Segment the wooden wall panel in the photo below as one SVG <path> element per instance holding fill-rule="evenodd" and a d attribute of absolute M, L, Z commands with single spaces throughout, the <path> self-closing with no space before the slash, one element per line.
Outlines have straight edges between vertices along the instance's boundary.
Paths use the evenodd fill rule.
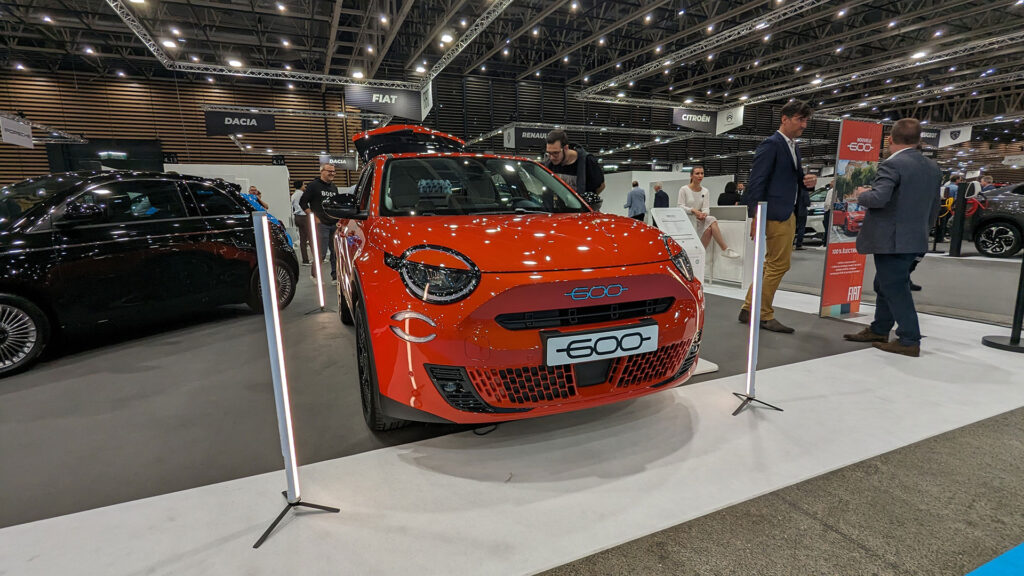
<path fill-rule="evenodd" d="M 341 93 L 282 89 L 260 86 L 151 80 L 83 78 L 72 74 L 26 75 L 0 73 L 0 110 L 22 112 L 30 119 L 90 138 L 159 139 L 165 153 L 176 153 L 181 163 L 266 164 L 272 161 L 268 155 L 244 154 L 227 136 L 206 136 L 202 104 L 214 104 L 340 111 L 345 110 Z M 343 153 L 351 149 L 351 137 L 362 129 L 360 121 L 350 118 L 319 119 L 296 116 L 277 116 L 275 131 L 244 136 L 243 140 L 257 150 L 267 149 Z M 0 183 L 6 183 L 49 172 L 45 144 L 29 149 L 3 144 L 0 148 Z M 292 179 L 308 180 L 317 176 L 317 158 L 285 156 Z M 340 185 L 354 184 L 357 175 L 342 171 L 336 181 Z"/>

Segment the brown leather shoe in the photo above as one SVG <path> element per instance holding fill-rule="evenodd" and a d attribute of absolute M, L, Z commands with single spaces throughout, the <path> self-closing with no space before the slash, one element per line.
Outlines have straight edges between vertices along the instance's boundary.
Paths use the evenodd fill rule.
<path fill-rule="evenodd" d="M 740 323 L 749 325 L 750 321 L 750 311 L 745 309 L 741 309 L 739 313 L 738 320 Z"/>
<path fill-rule="evenodd" d="M 888 342 L 889 339 L 888 334 L 883 335 L 872 332 L 869 327 L 866 327 L 859 332 L 852 334 L 844 334 L 844 339 L 853 342 Z"/>
<path fill-rule="evenodd" d="M 871 345 L 875 348 L 891 353 L 900 354 L 911 357 L 919 357 L 920 353 L 920 346 L 918 345 L 909 346 L 901 344 L 897 341 L 883 343 L 877 342 Z"/>
<path fill-rule="evenodd" d="M 783 333 L 794 333 L 795 329 L 784 325 L 775 319 L 773 319 L 760 322 L 760 327 L 763 329 L 774 332 Z"/>

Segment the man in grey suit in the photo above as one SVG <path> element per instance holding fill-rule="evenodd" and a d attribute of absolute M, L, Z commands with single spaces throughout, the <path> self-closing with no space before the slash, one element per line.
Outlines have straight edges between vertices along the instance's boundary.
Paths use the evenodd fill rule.
<path fill-rule="evenodd" d="M 936 192 L 941 183 L 941 170 L 934 161 L 923 156 L 916 147 L 920 141 L 921 127 L 919 120 L 908 118 L 896 121 L 891 133 L 891 155 L 879 165 L 877 176 L 871 186 L 858 187 L 854 192 L 857 203 L 868 209 L 856 243 L 858 253 L 873 254 L 876 271 L 873 288 L 877 295 L 874 322 L 859 333 L 844 335 L 845 339 L 858 342 L 872 342 L 874 347 L 884 351 L 915 357 L 919 357 L 921 335 L 910 287 L 910 270 L 916 256 L 927 251 L 929 229 L 939 213 L 939 198 Z M 897 340 L 889 343 L 889 332 L 895 324 Z"/>

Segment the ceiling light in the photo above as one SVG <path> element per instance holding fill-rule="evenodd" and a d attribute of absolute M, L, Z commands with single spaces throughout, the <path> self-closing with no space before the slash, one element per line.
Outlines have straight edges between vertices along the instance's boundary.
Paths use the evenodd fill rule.
<path fill-rule="evenodd" d="M 573 1 L 571 5 L 571 10 L 577 10 L 579 6 L 578 2 Z"/>
<path fill-rule="evenodd" d="M 686 104 L 690 104 L 693 103 L 693 99 L 692 98 L 688 98 L 684 100 L 685 105 Z"/>
<path fill-rule="evenodd" d="M 622 98 L 625 97 L 625 93 L 623 92 L 618 92 L 617 95 L 618 98 Z"/>
<path fill-rule="evenodd" d="M 629 81 L 628 86 L 633 87 L 634 85 L 634 81 Z"/>
<path fill-rule="evenodd" d="M 504 56 L 508 56 L 509 55 L 509 51 L 508 48 L 504 48 L 502 52 Z"/>
<path fill-rule="evenodd" d="M 536 77 L 539 77 L 540 75 L 540 71 L 536 71 L 535 74 Z"/>
<path fill-rule="evenodd" d="M 486 65 L 482 65 L 481 67 L 481 71 L 486 71 Z"/>
<path fill-rule="evenodd" d="M 177 45 L 174 41 L 170 40 L 163 40 L 162 42 L 161 40 L 161 45 L 166 48 L 175 48 L 178 46 Z"/>
<path fill-rule="evenodd" d="M 943 32 L 943 30 L 939 29 L 938 31 L 937 29 L 933 35 L 936 37 L 942 36 Z"/>
<path fill-rule="evenodd" d="M 172 27 L 170 30 L 171 33 L 175 36 L 180 36 L 181 34 L 180 30 L 178 28 Z"/>
<path fill-rule="evenodd" d="M 236 59 L 232 59 L 228 61 L 229 65 L 236 68 L 242 67 L 243 63 L 240 61 Z"/>
<path fill-rule="evenodd" d="M 622 65 L 620 61 L 619 63 L 616 63 L 616 68 L 621 68 Z"/>
<path fill-rule="evenodd" d="M 281 41 L 282 45 L 286 47 L 290 46 L 290 42 L 286 39 L 282 39 Z"/>
<path fill-rule="evenodd" d="M 766 42 L 767 42 L 771 39 L 771 35 L 770 34 L 763 36 L 763 41 Z"/>
<path fill-rule="evenodd" d="M 290 83 L 288 83 L 287 86 L 288 89 L 294 89 L 294 84 Z"/>
<path fill-rule="evenodd" d="M 189 58 L 194 62 L 199 62 L 200 60 L 199 56 L 193 55 Z"/>
<path fill-rule="evenodd" d="M 267 153 L 272 153 L 274 149 L 268 148 L 266 150 Z"/>
<path fill-rule="evenodd" d="M 281 3 L 277 3 L 276 5 L 279 11 L 283 12 L 286 11 L 286 7 Z"/>
<path fill-rule="evenodd" d="M 727 80 L 727 82 L 733 82 L 734 78 L 732 77 L 728 77 Z"/>
<path fill-rule="evenodd" d="M 957 68 L 956 66 L 953 66 L 948 69 L 949 72 L 955 72 Z"/>
<path fill-rule="evenodd" d="M 568 63 L 569 62 L 569 58 L 570 57 L 566 56 L 562 58 L 564 63 Z"/>
<path fill-rule="evenodd" d="M 388 19 L 385 15 L 381 15 L 380 17 L 380 21 L 382 24 L 386 24 L 388 23 Z"/>
<path fill-rule="evenodd" d="M 835 52 L 837 53 L 841 53 L 843 50 L 843 46 L 840 46 L 836 48 Z"/>
<path fill-rule="evenodd" d="M 352 77 L 357 79 L 361 79 L 365 76 L 362 72 L 357 70 L 352 73 Z"/>
<path fill-rule="evenodd" d="M 51 23 L 54 21 L 47 15 L 43 15 L 42 18 L 43 21 L 47 23 Z"/>
<path fill-rule="evenodd" d="M 598 40 L 599 45 L 604 45 L 606 41 L 607 40 L 603 37 L 601 38 Z"/>
<path fill-rule="evenodd" d="M 424 73 L 426 72 L 426 68 L 421 65 L 418 65 L 415 70 L 418 73 Z"/>
<path fill-rule="evenodd" d="M 26 68 L 24 65 L 20 63 L 16 63 L 15 65 L 15 69 L 20 70 L 26 70 Z"/>
<path fill-rule="evenodd" d="M 463 17 L 460 21 L 460 25 L 465 28 L 468 24 L 466 19 L 464 18 Z"/>
<path fill-rule="evenodd" d="M 125 75 L 126 74 L 122 71 L 118 71 L 117 74 L 120 77 L 124 77 Z"/>
<path fill-rule="evenodd" d="M 649 24 L 652 19 L 652 15 L 651 14 L 647 14 L 644 18 L 644 22 Z"/>
<path fill-rule="evenodd" d="M 138 4 L 143 4 L 145 0 L 128 0 L 131 2 L 129 3 Z"/>
<path fill-rule="evenodd" d="M 293 69 L 292 68 L 289 64 L 286 64 L 283 66 L 285 70 L 289 71 Z"/>
<path fill-rule="evenodd" d="M 753 66 L 759 66 L 760 62 L 761 61 L 757 60 L 753 63 Z"/>
<path fill-rule="evenodd" d="M 913 59 L 919 59 L 923 58 L 927 56 L 927 52 L 923 51 L 919 51 L 911 55 L 912 60 Z"/>
<path fill-rule="evenodd" d="M 802 65 L 799 65 L 795 67 L 795 71 L 798 72 L 802 71 L 803 68 Z"/>
<path fill-rule="evenodd" d="M 532 32 L 533 36 L 538 36 L 539 34 L 539 29 L 537 28 L 533 28 Z"/>
<path fill-rule="evenodd" d="M 214 81 L 213 77 L 209 76 L 207 76 L 206 79 L 209 83 L 213 83 Z"/>
<path fill-rule="evenodd" d="M 96 52 L 90 47 L 85 47 L 83 51 L 87 54 L 93 54 Z"/>
<path fill-rule="evenodd" d="M 706 28 L 707 32 L 713 32 L 714 28 L 714 24 L 710 25 Z"/>
<path fill-rule="evenodd" d="M 840 17 L 844 17 L 846 14 L 847 13 L 845 9 L 842 9 L 838 11 L 837 16 Z"/>
<path fill-rule="evenodd" d="M 444 33 L 441 37 L 441 42 L 448 43 L 452 42 L 453 40 L 453 36 L 449 33 Z"/>
<path fill-rule="evenodd" d="M 744 101 L 748 99 L 750 97 L 747 95 L 741 95 L 739 99 Z"/>
<path fill-rule="evenodd" d="M 655 50 L 656 53 L 660 53 L 662 50 L 662 46 L 657 46 Z"/>
<path fill-rule="evenodd" d="M 824 81 L 820 78 L 816 78 L 810 82 L 815 85 L 820 84 Z"/>
<path fill-rule="evenodd" d="M 583 82 L 589 82 L 589 76 L 585 76 L 583 79 Z"/>
<path fill-rule="evenodd" d="M 729 96 L 729 92 L 725 92 L 723 95 L 723 97 L 727 97 Z"/>
<path fill-rule="evenodd" d="M 713 60 L 714 56 L 714 54 L 709 54 L 707 57 L 707 59 L 708 61 Z"/>
<path fill-rule="evenodd" d="M 897 25 L 897 21 L 890 21 L 888 25 L 889 28 L 892 28 L 896 26 Z"/>

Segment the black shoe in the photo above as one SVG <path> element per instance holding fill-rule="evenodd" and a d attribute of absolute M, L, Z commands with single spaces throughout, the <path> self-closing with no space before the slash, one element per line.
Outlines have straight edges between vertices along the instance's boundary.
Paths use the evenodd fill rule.
<path fill-rule="evenodd" d="M 760 327 L 763 329 L 774 332 L 783 333 L 794 333 L 795 329 L 784 325 L 773 318 L 773 319 L 760 322 Z"/>
<path fill-rule="evenodd" d="M 866 327 L 859 332 L 851 334 L 844 334 L 844 339 L 848 341 L 857 342 L 877 342 L 884 343 L 889 341 L 889 337 L 888 334 L 883 335 L 872 332 L 869 327 Z"/>
<path fill-rule="evenodd" d="M 921 291 L 922 287 L 912 282 L 910 282 L 910 287 L 911 291 Z"/>
<path fill-rule="evenodd" d="M 794 247 L 794 250 L 805 250 L 805 249 L 802 245 L 798 245 Z"/>
<path fill-rule="evenodd" d="M 741 309 L 739 313 L 738 320 L 741 324 L 745 324 L 749 325 L 750 321 L 750 311 L 745 309 Z"/>

